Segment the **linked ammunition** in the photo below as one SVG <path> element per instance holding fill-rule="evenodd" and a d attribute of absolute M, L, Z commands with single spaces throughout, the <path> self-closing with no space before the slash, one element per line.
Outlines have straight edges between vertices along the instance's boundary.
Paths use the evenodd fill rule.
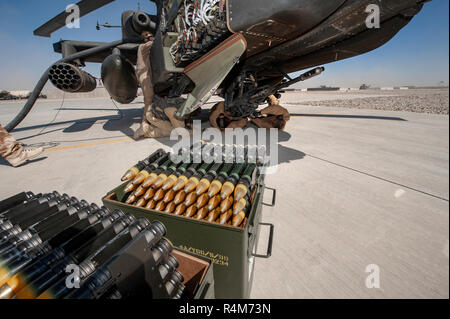
<path fill-rule="evenodd" d="M 162 281 L 165 282 L 170 274 L 179 267 L 179 264 L 177 259 L 171 255 L 169 255 L 166 261 L 159 266 L 158 268 Z"/>
<path fill-rule="evenodd" d="M 221 188 L 221 197 L 223 200 L 229 197 L 233 192 L 235 188 L 236 183 L 238 182 L 241 174 L 245 169 L 247 164 L 241 163 L 240 164 L 236 164 L 228 178 Z"/>
<path fill-rule="evenodd" d="M 208 194 L 202 194 L 197 198 L 196 205 L 199 208 L 201 208 L 205 206 L 209 201 L 210 197 L 209 198 Z"/>
<path fill-rule="evenodd" d="M 242 224 L 246 217 L 246 214 L 242 211 L 232 217 L 232 226 L 238 227 Z"/>
<path fill-rule="evenodd" d="M 84 241 L 82 246 L 71 253 L 64 256 L 62 260 L 55 264 L 53 264 L 51 268 L 46 268 L 38 276 L 25 287 L 16 293 L 16 297 L 20 299 L 34 299 L 56 282 L 63 277 L 67 266 L 73 264 L 78 264 L 84 260 L 90 255 L 98 251 L 130 225 L 135 219 L 134 217 L 127 215 L 122 217 L 111 225 L 102 231 L 95 237 L 85 243 Z M 20 270 L 15 272 L 16 273 L 27 266 L 27 264 L 20 268 Z"/>
<path fill-rule="evenodd" d="M 195 204 L 187 208 L 186 213 L 183 215 L 186 217 L 193 217 L 196 213 L 198 209 L 198 208 L 197 204 Z"/>
<path fill-rule="evenodd" d="M 187 194 L 188 194 L 195 190 L 197 187 L 201 178 L 205 175 L 206 175 L 207 170 L 215 164 L 211 164 L 205 163 L 201 165 L 201 166 L 195 173 L 195 174 L 190 177 L 186 184 L 184 189 Z"/>
<path fill-rule="evenodd" d="M 38 204 L 31 207 L 27 207 L 24 209 L 17 209 L 11 210 L 3 214 L 2 218 L 0 221 L 0 231 L 4 231 L 4 230 L 8 229 L 9 225 L 17 223 L 29 218 L 40 214 L 45 211 L 49 210 L 53 207 L 65 202 L 68 202 L 72 199 L 67 195 L 65 194 L 59 197 L 54 197 L 47 201 Z"/>
<path fill-rule="evenodd" d="M 192 165 L 188 163 L 185 163 L 178 167 L 176 171 L 167 178 L 162 187 L 163 190 L 167 190 L 172 188 L 175 184 L 179 177 L 186 173 L 187 169 Z"/>
<path fill-rule="evenodd" d="M 156 204 L 155 210 L 160 211 L 164 211 L 166 206 L 166 205 L 162 200 L 160 201 Z"/>
<path fill-rule="evenodd" d="M 173 201 L 175 197 L 176 193 L 171 188 L 165 195 L 163 201 L 167 204 Z M 163 188 L 162 190 L 164 191 Z"/>
<path fill-rule="evenodd" d="M 246 168 L 239 180 L 234 192 L 234 197 L 236 202 L 240 201 L 248 192 L 254 180 L 254 176 L 256 171 L 256 164 L 249 164 Z"/>
<path fill-rule="evenodd" d="M 184 214 L 186 210 L 186 208 L 187 208 L 185 204 L 182 203 L 177 206 L 175 211 L 174 214 L 179 216 Z"/>
<path fill-rule="evenodd" d="M 196 216 L 195 214 L 194 219 L 201 220 L 205 219 L 208 216 L 209 212 L 208 208 L 206 207 L 204 207 L 198 210 Z"/>
<path fill-rule="evenodd" d="M 83 209 L 77 213 L 61 219 L 56 223 L 49 223 L 49 226 L 40 226 L 48 220 L 45 220 L 29 229 L 25 231 L 33 234 L 31 238 L 25 241 L 21 241 L 19 236 L 14 240 L 18 243 L 12 246 L 8 249 L 4 249 L 0 255 L 0 266 L 1 266 L 33 249 L 62 232 L 67 228 L 86 218 L 93 213 L 93 208 L 89 207 Z M 94 211 L 99 211 L 98 207 Z M 11 240 L 8 241 L 12 244 Z"/>
<path fill-rule="evenodd" d="M 142 264 L 150 261 L 153 256 L 152 248 L 158 240 L 163 241 L 161 233 L 165 234 L 165 229 L 162 224 L 155 222 L 144 230 L 121 249 L 100 268 L 96 270 L 88 263 L 84 263 L 80 266 L 85 269 L 82 270 L 82 276 L 87 279 L 83 281 L 80 288 L 73 290 L 64 297 L 67 299 L 92 299 L 97 298 L 101 291 L 105 291 L 109 295 L 111 290 L 117 290 L 114 288 L 122 286 L 120 281 L 126 281 L 129 277 L 133 277 L 140 268 Z M 166 262 L 160 266 L 166 265 L 163 267 L 159 267 L 160 274 L 164 275 L 164 269 L 172 273 L 178 265 L 177 261 L 174 257 L 169 255 Z M 139 253 L 139 260 L 130 262 L 129 256 L 133 256 Z M 160 230 L 155 230 L 158 226 L 162 226 Z"/>
<path fill-rule="evenodd" d="M 147 201 L 151 199 L 152 199 L 155 194 L 155 190 L 153 188 L 149 188 L 146 192 L 143 197 L 143 199 Z"/>
<path fill-rule="evenodd" d="M 169 155 L 168 154 L 164 161 L 159 163 L 158 166 L 154 166 L 157 168 L 154 168 L 148 177 L 143 181 L 142 186 L 147 189 L 148 188 L 152 186 L 158 178 L 158 176 L 164 172 L 172 163 L 173 162 L 169 159 Z"/>
<path fill-rule="evenodd" d="M 221 202 L 220 206 L 220 210 L 222 214 L 226 212 L 233 206 L 234 200 L 232 196 L 229 196 L 229 197 Z"/>
<path fill-rule="evenodd" d="M 186 294 L 186 288 L 183 284 L 179 284 L 177 289 L 172 299 L 184 299 L 184 298 Z"/>
<path fill-rule="evenodd" d="M 155 262 L 156 264 L 160 264 L 162 260 L 166 259 L 171 252 L 172 252 L 173 248 L 172 244 L 167 240 L 163 238 L 158 242 L 158 243 L 152 250 L 152 254 Z"/>
<path fill-rule="evenodd" d="M 214 222 L 219 218 L 220 214 L 220 210 L 218 208 L 216 209 L 215 209 L 209 212 L 208 217 L 207 215 L 206 220 L 210 222 Z"/>
<path fill-rule="evenodd" d="M 140 185 L 145 189 L 146 189 L 150 186 L 146 186 L 146 185 L 145 181 L 152 176 L 153 176 L 154 172 L 158 170 L 161 166 L 162 167 L 161 163 L 166 163 L 171 161 L 167 159 L 169 158 L 169 154 L 165 153 L 164 155 L 160 157 L 156 160 L 149 164 L 143 169 L 137 175 L 132 181 L 128 183 L 124 191 L 126 193 L 130 192 L 134 190 Z"/>
<path fill-rule="evenodd" d="M 161 148 L 147 158 L 142 161 L 139 162 L 131 168 L 125 173 L 121 179 L 123 181 L 131 180 L 132 179 L 137 176 L 139 172 L 162 156 L 166 154 Z"/>
<path fill-rule="evenodd" d="M 185 191 L 183 190 L 179 190 L 174 199 L 174 203 L 177 205 L 178 205 L 183 202 L 185 201 L 186 195 Z"/>
<path fill-rule="evenodd" d="M 211 183 L 218 175 L 220 169 L 221 172 L 224 168 L 225 169 L 231 165 L 231 166 L 234 164 L 226 164 L 216 163 L 218 164 L 213 164 L 213 166 L 209 169 L 207 174 L 201 179 L 197 187 L 196 188 L 196 192 L 197 196 L 199 196 L 204 193 L 210 188 Z"/>
<path fill-rule="evenodd" d="M 175 211 L 176 207 L 175 203 L 171 202 L 169 203 L 168 203 L 164 211 L 164 212 L 169 213 L 173 213 Z"/>
<path fill-rule="evenodd" d="M 227 224 L 230 219 L 232 218 L 233 214 L 232 210 L 228 210 L 228 211 L 224 213 L 220 216 L 219 223 L 222 224 Z"/>
<path fill-rule="evenodd" d="M 137 198 L 142 197 L 140 196 L 144 195 L 147 190 L 147 189 L 142 186 L 141 184 L 138 188 L 136 188 L 132 194 L 133 195 Z"/>
<path fill-rule="evenodd" d="M 137 221 L 125 229 L 106 245 L 87 258 L 81 263 L 79 264 L 80 274 L 80 279 L 82 280 L 93 273 L 119 251 L 128 243 L 146 228 L 150 224 L 147 219 L 143 218 Z M 61 298 L 70 293 L 70 289 L 66 284 L 66 278 L 61 278 L 61 279 L 37 297 L 37 299 L 56 299 Z"/>
<path fill-rule="evenodd" d="M 127 204 L 132 204 L 138 200 L 137 197 L 132 194 L 129 196 L 128 197 L 125 202 Z"/>
<path fill-rule="evenodd" d="M 198 197 L 196 193 L 194 192 L 190 192 L 192 193 L 189 193 L 186 197 L 184 204 L 188 207 L 189 207 L 195 203 Z"/>
<path fill-rule="evenodd" d="M 22 192 L 8 198 L 4 200 L 0 201 L 0 212 L 4 212 L 4 211 L 14 207 L 15 206 L 19 205 L 24 202 L 32 199 L 36 197 L 35 196 L 34 193 L 30 192 Z"/>
<path fill-rule="evenodd" d="M 185 173 L 179 176 L 175 183 L 173 187 L 173 190 L 177 192 L 183 189 L 187 183 L 189 179 L 190 178 L 194 175 L 201 166 L 201 164 L 199 163 L 193 163 L 195 164 L 191 164 Z"/>
<path fill-rule="evenodd" d="M 157 203 L 156 201 L 152 199 L 152 200 L 149 201 L 145 207 L 147 209 L 153 209 L 155 208 Z"/>
<path fill-rule="evenodd" d="M 217 196 L 212 197 L 209 201 L 207 206 L 209 211 L 212 211 L 216 209 L 216 207 L 219 211 L 220 213 L 220 208 L 217 207 L 221 204 L 221 199 L 220 195 L 215 195 Z"/>
<path fill-rule="evenodd" d="M 84 201 L 79 203 L 76 198 L 72 198 L 72 199 L 60 201 L 61 200 L 53 200 L 50 202 L 42 204 L 39 208 L 32 211 L 26 214 L 13 217 L 3 223 L 1 229 L 7 229 L 0 232 L 0 243 L 3 243 L 5 241 L 18 230 L 23 231 L 32 225 L 36 223 L 66 210 L 70 207 L 74 207 L 70 211 L 73 213 L 77 211 L 83 207 L 88 204 Z M 0 244 L 0 250 L 2 247 Z"/>
<path fill-rule="evenodd" d="M 169 296 L 169 298 L 173 298 L 177 293 L 179 289 L 180 284 L 184 281 L 184 277 L 182 275 L 179 271 L 175 270 L 174 272 L 168 281 L 166 282 L 165 287 Z"/>
<path fill-rule="evenodd" d="M 246 210 L 249 208 L 250 204 L 249 198 L 246 194 L 246 196 L 237 202 L 234 203 L 233 208 L 233 215 L 235 215 L 244 210 Z"/>
<path fill-rule="evenodd" d="M 163 172 L 159 175 L 155 181 L 151 186 L 153 188 L 158 189 L 162 187 L 164 183 L 168 180 L 169 176 L 173 175 L 176 171 L 178 167 L 185 165 L 185 164 L 180 163 L 176 164 L 177 163 L 172 162 L 172 164 Z"/>
<path fill-rule="evenodd" d="M 38 259 L 13 276 L 3 287 L 0 287 L 0 299 L 12 298 L 14 294 L 18 292 L 28 285 L 34 280 L 48 270 L 48 268 L 64 258 L 68 254 L 72 253 L 83 247 L 88 247 L 92 242 L 96 236 L 109 227 L 116 221 L 124 217 L 124 213 L 115 209 L 115 212 L 109 213 L 99 221 L 95 222 L 91 227 L 84 228 L 86 222 L 93 221 L 93 217 L 99 217 L 96 213 L 86 220 L 81 221 L 74 226 L 66 230 L 49 241 L 51 247 L 59 247 Z M 69 241 L 64 239 L 72 237 Z M 82 258 L 83 254 L 82 252 L 79 257 Z M 84 254 L 88 254 L 86 251 Z M 77 232 L 83 230 L 79 233 Z"/>
<path fill-rule="evenodd" d="M 166 194 L 165 190 L 159 189 L 155 194 L 153 198 L 153 200 L 154 200 L 158 202 L 163 200 Z"/>
<path fill-rule="evenodd" d="M 143 199 L 145 198 L 140 198 L 134 206 L 139 207 L 145 207 L 146 203 L 147 205 L 147 200 Z"/>
<path fill-rule="evenodd" d="M 225 182 L 228 177 L 229 174 L 236 165 L 241 165 L 239 164 L 227 163 L 226 165 L 225 163 L 221 170 L 217 176 L 211 184 L 208 191 L 208 196 L 213 197 L 219 193 L 221 191 L 223 183 Z"/>
<path fill-rule="evenodd" d="M 37 195 L 28 201 L 10 208 L 0 213 L 0 220 L 6 219 L 10 217 L 19 215 L 24 213 L 29 210 L 33 209 L 37 207 L 41 204 L 49 201 L 52 199 L 57 198 L 62 196 L 57 192 L 52 192 L 54 193 L 47 194 L 43 194 Z M 69 198 L 67 194 L 67 198 Z"/>

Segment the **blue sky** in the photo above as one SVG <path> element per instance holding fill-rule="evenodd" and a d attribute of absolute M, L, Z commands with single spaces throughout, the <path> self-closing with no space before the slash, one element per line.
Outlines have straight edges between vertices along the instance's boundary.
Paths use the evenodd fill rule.
<path fill-rule="evenodd" d="M 364 55 L 326 65 L 326 73 L 301 85 L 310 87 L 321 85 L 356 87 L 363 83 L 375 86 L 411 85 L 436 86 L 442 81 L 448 86 L 449 70 L 449 0 L 434 0 L 426 4 L 421 12 L 387 44 L 380 48 Z M 100 41 L 113 41 L 121 38 L 121 29 L 103 29 L 99 32 L 95 28 L 96 22 L 120 25 L 121 11 L 137 9 L 137 0 L 118 0 L 82 18 L 80 29 L 70 29 L 64 28 L 54 33 L 51 39 L 33 36 L 33 30 L 65 9 L 67 5 L 78 1 L 71 0 L 27 0 L 13 1 L 0 0 L 0 41 L 1 45 L 0 56 L 0 89 L 32 89 L 44 70 L 61 57 L 52 50 L 52 44 L 62 39 Z M 155 12 L 155 6 L 147 0 L 140 0 L 142 10 L 151 13 Z M 86 70 L 94 75 L 99 76 L 100 64 L 90 64 Z"/>

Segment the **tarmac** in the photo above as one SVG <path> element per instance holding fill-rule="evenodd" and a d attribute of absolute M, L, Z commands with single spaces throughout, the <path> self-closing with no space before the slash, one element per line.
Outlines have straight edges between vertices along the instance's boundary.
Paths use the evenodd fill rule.
<path fill-rule="evenodd" d="M 285 131 L 279 134 L 278 150 L 280 163 L 276 174 L 266 176 L 266 185 L 277 189 L 276 207 L 263 207 L 263 221 L 275 225 L 272 257 L 268 259 L 256 258 L 251 298 L 449 298 L 449 117 L 445 115 L 298 105 L 286 104 L 293 101 L 309 100 L 304 93 L 288 93 L 282 99 L 293 116 Z M 140 121 L 143 105 L 138 101 L 129 105 L 118 105 L 120 112 L 109 98 L 64 100 L 40 100 L 29 115 L 12 134 L 21 143 L 46 146 L 43 156 L 19 168 L 11 168 L 4 160 L 0 160 L 0 197 L 5 198 L 25 190 L 41 193 L 57 190 L 99 204 L 106 193 L 120 184 L 120 177 L 130 166 L 158 148 L 168 148 L 176 142 L 167 139 L 133 141 L 130 137 Z M 0 102 L 0 123 L 5 124 L 16 114 L 24 102 Z M 257 252 L 266 253 L 268 229 L 263 226 Z M 379 270 L 379 288 L 365 285 L 374 274 L 373 269 Z M 267 190 L 264 202 L 271 202 L 271 192 Z M 330 100 L 330 93 L 321 97 Z M 316 93 L 313 100 L 322 98 Z"/>

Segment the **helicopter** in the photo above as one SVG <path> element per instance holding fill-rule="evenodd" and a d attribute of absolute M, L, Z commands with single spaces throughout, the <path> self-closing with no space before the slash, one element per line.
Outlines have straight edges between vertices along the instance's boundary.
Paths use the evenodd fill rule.
<path fill-rule="evenodd" d="M 111 98 L 122 104 L 131 103 L 137 96 L 139 84 L 135 72 L 138 46 L 142 43 L 141 33 L 148 30 L 154 37 L 150 54 L 155 95 L 171 98 L 185 97 L 179 106 L 176 115 L 181 118 L 186 118 L 200 108 L 215 94 L 223 98 L 226 112 L 237 118 L 251 117 L 257 110 L 272 95 L 279 97 L 285 88 L 318 75 L 325 70 L 321 65 L 357 56 L 376 49 L 389 41 L 418 14 L 427 0 L 181 0 L 148 0 L 156 4 L 156 16 L 137 10 L 127 10 L 122 13 L 121 22 L 122 38 L 114 42 L 95 42 L 62 40 L 54 44 L 54 51 L 61 54 L 62 58 L 46 70 L 22 110 L 5 128 L 9 131 L 19 124 L 31 109 L 48 79 L 59 89 L 66 92 L 89 92 L 96 88 L 95 78 L 82 69 L 86 62 L 100 63 L 103 83 Z M 35 36 L 50 37 L 52 33 L 65 26 L 69 13 L 64 11 L 34 31 Z M 81 17 L 109 4 L 115 0 L 82 0 L 76 4 Z M 288 74 L 312 68 L 294 79 Z M 368 24 L 368 18 L 376 22 L 375 26 Z"/>

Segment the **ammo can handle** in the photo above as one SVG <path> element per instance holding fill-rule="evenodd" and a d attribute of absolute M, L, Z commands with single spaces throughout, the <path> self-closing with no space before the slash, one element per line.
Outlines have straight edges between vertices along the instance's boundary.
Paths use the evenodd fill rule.
<path fill-rule="evenodd" d="M 259 225 L 264 226 L 270 226 L 270 230 L 268 246 L 266 255 L 261 255 L 252 253 L 253 256 L 259 258 L 270 258 L 272 254 L 273 239 L 274 231 L 274 225 L 269 223 L 259 223 Z"/>
<path fill-rule="evenodd" d="M 276 200 L 276 189 L 272 188 L 266 186 L 265 188 L 269 190 L 272 190 L 273 193 L 272 198 L 272 202 L 273 203 L 269 204 L 263 202 L 262 204 L 266 206 L 273 207 L 275 206 Z"/>

